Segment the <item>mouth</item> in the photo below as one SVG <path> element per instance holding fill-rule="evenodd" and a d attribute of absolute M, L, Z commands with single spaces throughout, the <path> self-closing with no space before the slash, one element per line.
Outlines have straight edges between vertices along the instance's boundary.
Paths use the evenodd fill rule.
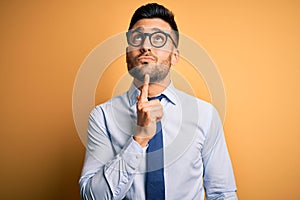
<path fill-rule="evenodd" d="M 141 56 L 139 57 L 138 57 L 137 61 L 142 64 L 146 64 L 153 63 L 155 62 L 155 58 L 151 56 Z"/>

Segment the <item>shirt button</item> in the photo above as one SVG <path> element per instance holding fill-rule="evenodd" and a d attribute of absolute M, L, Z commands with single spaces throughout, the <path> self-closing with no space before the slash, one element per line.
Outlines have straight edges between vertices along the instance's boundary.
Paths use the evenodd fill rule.
<path fill-rule="evenodd" d="M 117 189 L 115 193 L 117 195 L 119 195 L 120 191 L 120 189 Z"/>
<path fill-rule="evenodd" d="M 123 183 L 126 183 L 124 184 L 128 183 L 128 179 L 127 178 L 123 178 Z"/>

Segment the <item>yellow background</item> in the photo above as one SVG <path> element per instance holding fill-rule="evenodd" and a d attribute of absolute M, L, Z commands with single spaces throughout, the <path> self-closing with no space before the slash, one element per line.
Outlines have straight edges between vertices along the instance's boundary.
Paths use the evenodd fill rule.
<path fill-rule="evenodd" d="M 84 59 L 94 47 L 112 35 L 126 30 L 131 16 L 135 9 L 147 1 L 138 0 L 116 1 L 9 1 L 5 0 L 0 2 L 0 22 L 1 27 L 0 40 L 0 79 L 1 105 L 0 131 L 1 135 L 0 154 L 1 200 L 20 199 L 26 200 L 39 199 L 47 200 L 60 199 L 80 199 L 77 182 L 80 175 L 85 149 L 76 132 L 72 115 L 72 91 L 77 72 Z M 300 4 L 297 0 L 264 1 L 243 1 L 233 0 L 225 1 L 167 0 L 158 1 L 174 11 L 180 31 L 192 38 L 204 47 L 217 65 L 224 82 L 227 100 L 224 129 L 235 173 L 239 198 L 244 200 L 263 199 L 300 199 L 299 187 L 300 171 L 300 96 L 299 92 L 300 80 Z M 109 86 L 115 79 L 109 79 L 115 72 L 110 72 L 99 84 L 95 98 L 97 103 L 110 98 L 112 90 Z M 210 100 L 206 89 L 194 84 L 195 93 L 200 97 Z M 115 60 L 121 71 L 126 69 L 124 59 Z M 183 59 L 177 68 L 185 67 Z"/>

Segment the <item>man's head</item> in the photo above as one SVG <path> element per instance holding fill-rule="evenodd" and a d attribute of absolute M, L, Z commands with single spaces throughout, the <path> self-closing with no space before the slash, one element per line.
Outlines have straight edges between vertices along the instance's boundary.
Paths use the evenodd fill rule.
<path fill-rule="evenodd" d="M 149 19 L 158 18 L 163 20 L 169 24 L 171 28 L 174 32 L 176 40 L 176 47 L 178 46 L 179 36 L 177 25 L 174 18 L 174 14 L 169 10 L 163 6 L 156 3 L 151 3 L 146 5 L 145 5 L 138 8 L 133 15 L 130 22 L 129 29 L 127 30 L 131 30 L 136 23 L 138 21 L 142 19 Z"/>
<path fill-rule="evenodd" d="M 179 36 L 177 27 L 173 13 L 161 5 L 154 3 L 142 6 L 136 10 L 131 20 L 127 37 L 128 44 L 126 58 L 129 73 L 136 79 L 142 82 L 145 74 L 150 74 L 150 82 L 160 82 L 168 78 L 169 70 L 171 66 L 176 64 L 178 60 L 178 51 L 177 49 Z"/>

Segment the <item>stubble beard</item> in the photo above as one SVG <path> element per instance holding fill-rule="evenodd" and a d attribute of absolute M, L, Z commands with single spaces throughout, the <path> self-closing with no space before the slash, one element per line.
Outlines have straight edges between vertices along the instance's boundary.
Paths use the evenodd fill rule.
<path fill-rule="evenodd" d="M 136 79 L 142 82 L 144 81 L 144 78 L 147 73 L 150 77 L 150 83 L 158 83 L 162 81 L 168 76 L 170 69 L 170 62 L 167 60 L 166 60 L 161 63 L 147 63 L 143 64 L 140 66 L 134 66 L 133 63 L 128 63 L 128 71 L 131 76 Z"/>

